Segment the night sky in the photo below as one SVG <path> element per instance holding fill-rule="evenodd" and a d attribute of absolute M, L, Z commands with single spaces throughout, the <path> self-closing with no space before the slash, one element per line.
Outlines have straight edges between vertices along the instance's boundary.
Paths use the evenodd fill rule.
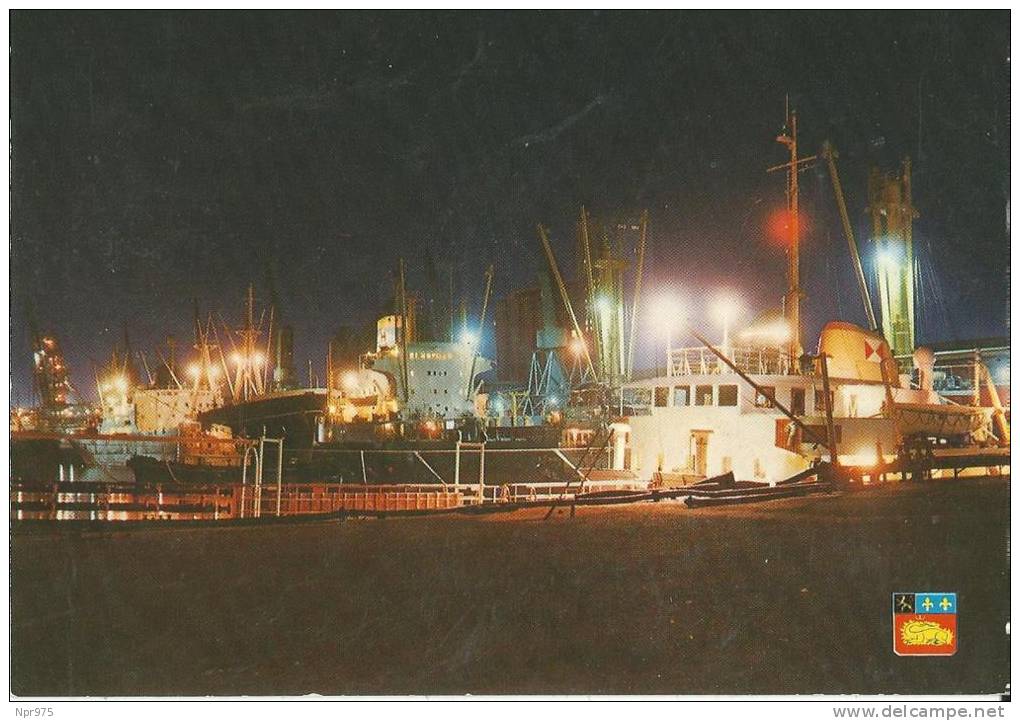
<path fill-rule="evenodd" d="M 266 277 L 274 275 L 283 315 L 295 328 L 297 369 L 324 365 L 326 341 L 340 325 L 366 322 L 388 307 L 397 258 L 407 257 L 411 288 L 451 273 L 477 316 L 486 265 L 496 264 L 495 297 L 533 281 L 542 261 L 534 224 L 550 226 L 562 265 L 570 265 L 579 205 L 606 219 L 650 210 L 648 287 L 674 282 L 698 313 L 719 286 L 739 291 L 749 315 L 777 304 L 784 290 L 784 254 L 765 233 L 767 215 L 783 206 L 784 178 L 763 170 L 787 159 L 775 137 L 782 126 L 786 93 L 799 113 L 803 153 L 814 153 L 826 138 L 837 146 L 848 205 L 866 257 L 866 176 L 872 163 L 893 170 L 905 154 L 914 162 L 915 240 L 921 260 L 919 341 L 962 339 L 1008 333 L 1009 13 L 518 12 L 462 13 L 12 13 L 12 366 L 14 402 L 30 398 L 30 357 L 25 305 L 62 340 L 77 386 L 91 396 L 93 368 L 105 362 L 127 323 L 135 349 L 150 350 L 170 333 L 187 342 L 194 304 L 237 321 L 248 282 L 267 301 Z M 828 178 L 821 167 L 803 173 L 802 203 L 809 229 L 802 248 L 807 346 L 827 319 L 864 320 Z M 651 363 L 651 341 L 638 352 L 638 365 Z"/>

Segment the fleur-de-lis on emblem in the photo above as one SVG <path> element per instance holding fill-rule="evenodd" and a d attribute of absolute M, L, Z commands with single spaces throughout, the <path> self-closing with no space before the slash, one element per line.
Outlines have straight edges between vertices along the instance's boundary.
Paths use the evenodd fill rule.
<path fill-rule="evenodd" d="M 923 600 L 922 605 L 926 611 L 929 611 L 934 605 L 930 598 L 931 597 L 925 597 L 924 602 Z"/>

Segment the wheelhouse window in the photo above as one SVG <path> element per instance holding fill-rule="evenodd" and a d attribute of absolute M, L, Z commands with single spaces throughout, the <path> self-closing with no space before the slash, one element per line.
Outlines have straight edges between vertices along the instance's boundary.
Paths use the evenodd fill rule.
<path fill-rule="evenodd" d="M 808 432 L 816 438 L 819 439 L 827 439 L 827 427 L 824 425 L 807 425 Z M 837 425 L 833 425 L 835 440 L 837 444 L 842 442 L 841 426 Z"/>
<path fill-rule="evenodd" d="M 826 411 L 825 396 L 823 389 L 814 389 L 814 412 L 819 415 L 823 415 Z M 834 406 L 834 392 L 830 390 L 829 396 L 830 404 Z"/>
<path fill-rule="evenodd" d="M 673 390 L 673 406 L 678 407 L 685 407 L 690 405 L 690 386 L 675 386 Z"/>
<path fill-rule="evenodd" d="M 646 408 L 652 405 L 652 389 L 647 387 L 623 388 L 623 395 L 624 403 L 632 407 L 641 407 Z"/>
<path fill-rule="evenodd" d="M 655 407 L 664 407 L 668 406 L 669 391 L 669 387 L 665 386 L 656 386 L 654 393 L 654 401 Z"/>
<path fill-rule="evenodd" d="M 695 397 L 695 405 L 700 406 L 711 406 L 713 403 L 713 386 L 709 385 L 700 386 L 696 386 Z"/>
<path fill-rule="evenodd" d="M 774 408 L 775 391 L 775 387 L 765 386 L 761 386 L 759 390 L 756 392 L 755 401 L 755 407 L 762 408 Z"/>
<path fill-rule="evenodd" d="M 718 391 L 718 406 L 737 406 L 738 402 L 738 387 L 734 384 L 727 384 L 725 385 L 720 385 Z"/>

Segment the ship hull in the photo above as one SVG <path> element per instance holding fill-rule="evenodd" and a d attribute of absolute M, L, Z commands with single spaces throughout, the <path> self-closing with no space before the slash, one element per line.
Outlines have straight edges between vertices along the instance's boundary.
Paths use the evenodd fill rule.
<path fill-rule="evenodd" d="M 240 483 L 242 479 L 242 472 L 239 467 L 190 464 L 158 459 L 146 456 L 134 456 L 127 461 L 127 467 L 131 469 L 136 483 L 143 485 L 173 484 L 178 485 L 226 485 Z"/>
<path fill-rule="evenodd" d="M 202 413 L 199 418 L 202 425 L 217 424 L 229 427 L 235 436 L 283 438 L 288 448 L 309 448 L 314 445 L 319 424 L 325 413 L 327 395 L 325 389 L 309 389 L 307 390 L 269 394 L 246 402 L 236 403 Z"/>

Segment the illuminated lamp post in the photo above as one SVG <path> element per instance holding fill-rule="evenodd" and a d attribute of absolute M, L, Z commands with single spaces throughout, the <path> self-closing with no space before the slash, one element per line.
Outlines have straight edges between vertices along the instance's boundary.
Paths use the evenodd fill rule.
<path fill-rule="evenodd" d="M 733 296 L 726 295 L 718 298 L 715 303 L 713 309 L 714 314 L 722 326 L 723 331 L 722 336 L 722 351 L 728 355 L 730 351 L 729 345 L 730 329 L 731 324 L 739 314 L 740 310 L 740 302 Z"/>
<path fill-rule="evenodd" d="M 674 327 L 682 321 L 682 311 L 680 305 L 672 294 L 663 294 L 651 305 L 651 316 L 653 325 L 657 332 L 665 337 L 666 359 L 665 375 L 668 377 L 672 376 L 672 336 Z"/>

